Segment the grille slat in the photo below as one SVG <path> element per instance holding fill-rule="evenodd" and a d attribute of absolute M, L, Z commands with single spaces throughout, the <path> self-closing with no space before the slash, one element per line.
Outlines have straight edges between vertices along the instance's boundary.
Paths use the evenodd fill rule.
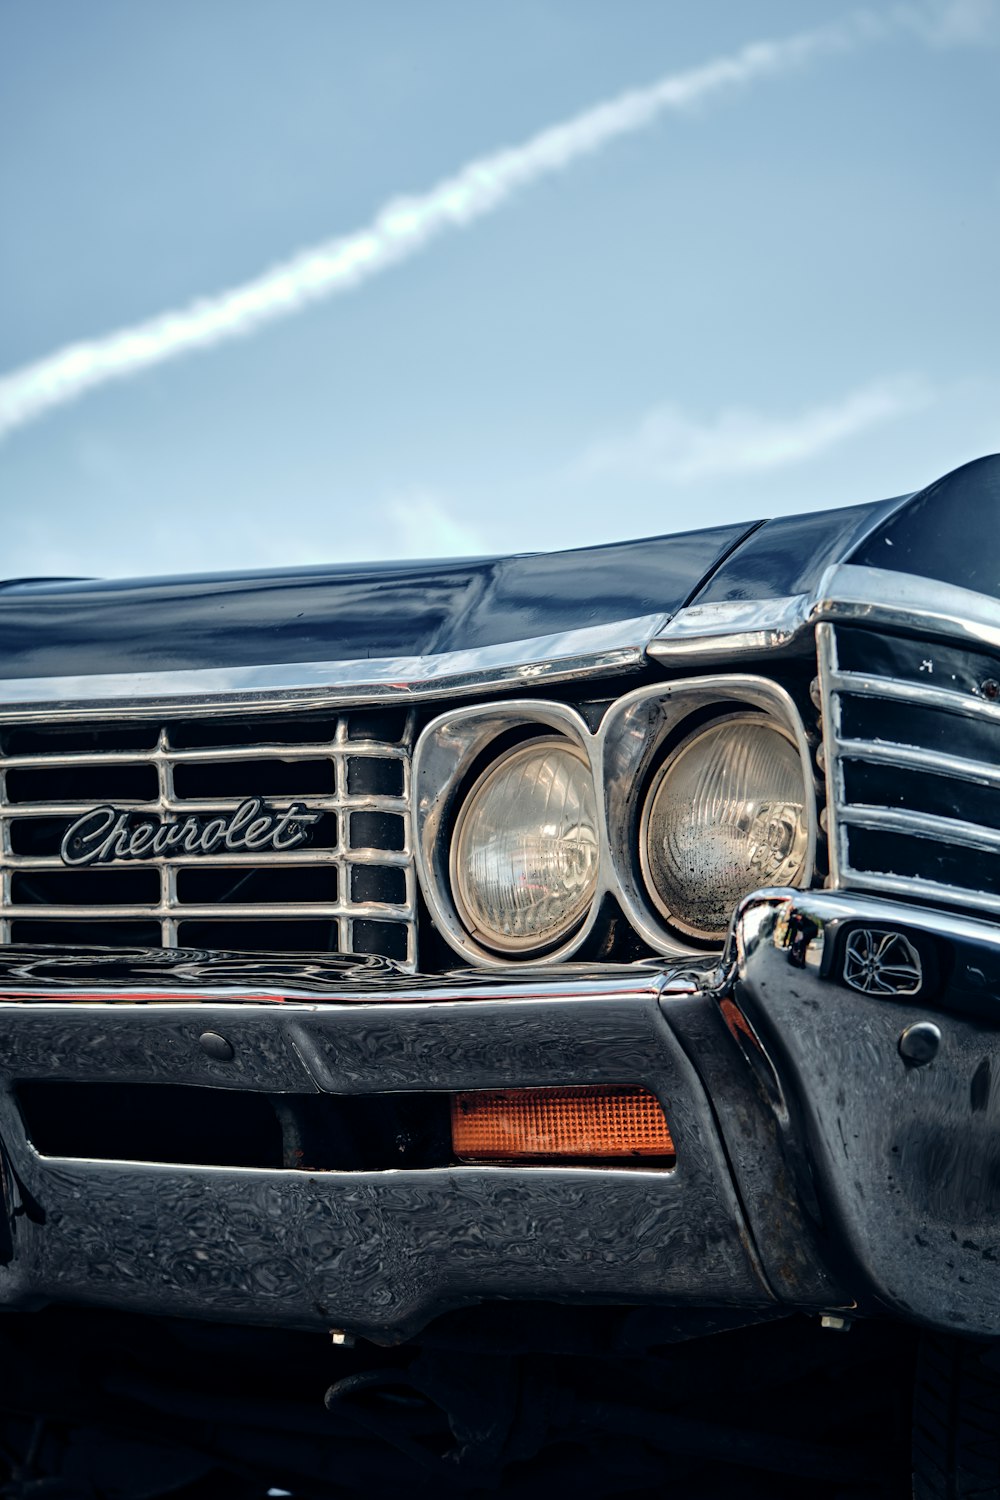
<path fill-rule="evenodd" d="M 163 726 L 106 725 L 62 730 L 28 723 L 7 727 L 0 740 L 0 943 L 80 940 L 79 931 L 92 928 L 100 945 L 132 944 L 140 923 L 145 942 L 154 923 L 164 947 L 190 945 L 229 952 L 243 935 L 249 949 L 382 954 L 415 969 L 416 901 L 409 820 L 412 714 L 345 713 L 319 723 L 299 717 L 190 725 L 180 716 Z M 278 815 L 297 803 L 322 817 L 310 827 L 310 842 L 288 850 L 216 849 L 204 855 L 183 851 L 69 867 L 59 855 L 61 840 L 71 822 L 105 805 L 127 814 L 132 830 L 145 821 L 180 823 L 229 816 L 255 796 Z M 239 795 L 213 795 L 226 789 L 229 766 Z M 206 872 L 206 880 L 191 886 L 193 869 Z M 135 890 L 120 882 L 131 875 Z"/>
<path fill-rule="evenodd" d="M 171 918 L 175 920 L 210 920 L 215 917 L 225 921 L 269 919 L 278 916 L 291 919 L 331 919 L 343 917 L 406 921 L 413 917 L 413 909 L 408 906 L 394 906 L 387 903 L 308 903 L 274 902 L 262 904 L 213 903 L 196 905 L 192 903 L 124 904 L 49 905 L 26 902 L 17 906 L 15 916 L 32 919 L 53 918 L 76 920 L 99 916 L 103 921 L 110 918 L 131 919 Z"/>
<path fill-rule="evenodd" d="M 304 793 L 300 796 L 265 796 L 264 800 L 275 810 L 286 811 L 293 803 L 308 800 L 309 808 L 316 811 L 367 810 L 405 814 L 409 806 L 407 798 L 374 794 L 362 794 L 333 797 Z M 246 801 L 246 797 L 184 800 L 172 795 L 164 799 L 133 801 L 126 798 L 114 799 L 114 805 L 131 813 L 155 815 L 176 814 L 208 814 L 235 810 Z M 65 802 L 4 802 L 1 812 L 9 818 L 56 817 L 75 818 L 106 804 L 110 799 L 95 798 L 87 801 Z"/>
<path fill-rule="evenodd" d="M 276 760 L 289 761 L 317 759 L 317 744 L 288 745 L 277 742 L 249 746 L 189 749 L 160 749 L 146 753 L 136 750 L 83 752 L 77 751 L 46 755 L 44 769 L 58 769 L 76 766 L 131 765 L 139 766 L 162 763 L 175 764 L 204 762 L 214 764 L 247 760 L 254 761 Z M 350 740 L 347 753 L 351 756 L 404 761 L 409 758 L 405 747 L 380 745 L 375 742 Z M 11 755 L 3 757 L 5 769 L 39 769 L 39 757 L 35 755 Z"/>
<path fill-rule="evenodd" d="M 891 702 L 902 702 L 940 710 L 948 714 L 961 715 L 1000 725 L 1000 704 L 994 703 L 928 684 L 917 687 L 912 681 L 875 677 L 852 671 L 834 671 L 829 676 L 829 684 L 832 690 L 854 696 L 879 698 Z M 818 632 L 829 628 L 821 625 Z"/>
<path fill-rule="evenodd" d="M 221 868 L 260 867 L 260 855 L 241 851 L 197 856 L 177 854 L 171 856 L 168 868 L 181 869 L 188 867 L 206 868 Z M 351 848 L 349 862 L 353 865 L 375 864 L 390 867 L 406 867 L 412 858 L 406 851 L 386 850 L 375 848 Z M 302 849 L 293 851 L 270 851 L 266 857 L 267 868 L 330 863 L 327 851 Z M 4 864 L 8 870 L 39 870 L 60 871 L 67 868 L 58 857 L 20 855 L 8 853 L 4 855 Z"/>
<path fill-rule="evenodd" d="M 841 824 L 900 834 L 952 844 L 956 843 L 990 852 L 1000 853 L 1000 831 L 958 819 L 904 810 L 859 804 L 840 808 L 838 815 Z"/>
<path fill-rule="evenodd" d="M 838 752 L 843 760 L 877 762 L 943 776 L 949 776 L 983 785 L 1000 787 L 1000 765 L 992 765 L 972 759 L 901 744 L 845 738 L 838 741 Z"/>
<path fill-rule="evenodd" d="M 880 639 L 861 629 L 824 623 L 817 630 L 827 775 L 831 884 L 1000 913 L 1000 838 L 996 818 L 1000 773 L 1000 705 L 977 694 L 977 683 L 960 675 L 949 647 L 904 638 Z M 881 672 L 859 670 L 871 642 Z"/>

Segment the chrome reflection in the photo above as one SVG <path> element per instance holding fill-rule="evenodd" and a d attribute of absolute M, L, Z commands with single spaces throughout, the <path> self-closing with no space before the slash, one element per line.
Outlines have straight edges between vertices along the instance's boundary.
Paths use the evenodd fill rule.
<path fill-rule="evenodd" d="M 897 931 L 859 928 L 849 934 L 846 940 L 843 973 L 845 983 L 851 988 L 865 994 L 905 997 L 917 995 L 922 987 L 923 973 L 920 956 L 906 937 Z"/>

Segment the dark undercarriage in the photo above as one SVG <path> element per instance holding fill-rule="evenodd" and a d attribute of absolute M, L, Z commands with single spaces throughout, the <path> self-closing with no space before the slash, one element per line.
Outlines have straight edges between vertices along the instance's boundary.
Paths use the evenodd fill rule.
<path fill-rule="evenodd" d="M 686 1316 L 665 1310 L 579 1309 L 514 1302 L 447 1314 L 402 1347 L 332 1346 L 328 1337 L 55 1307 L 3 1320 L 1 1384 L 9 1495 L 126 1500 L 169 1493 L 188 1500 L 249 1500 L 278 1488 L 299 1497 L 414 1494 L 653 1495 L 712 1497 L 901 1497 L 910 1494 L 910 1397 L 921 1339 L 913 1328 L 886 1321 L 859 1321 L 840 1331 L 800 1315 L 736 1329 L 732 1311 Z"/>

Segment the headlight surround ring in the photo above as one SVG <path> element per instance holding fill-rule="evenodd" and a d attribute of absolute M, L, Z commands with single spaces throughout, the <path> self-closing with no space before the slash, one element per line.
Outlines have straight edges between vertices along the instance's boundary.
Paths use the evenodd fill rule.
<path fill-rule="evenodd" d="M 725 717 L 749 715 L 780 731 L 793 749 L 802 769 L 804 844 L 797 879 L 783 882 L 807 888 L 813 878 L 818 825 L 812 752 L 800 713 L 788 690 L 771 678 L 749 673 L 719 673 L 638 688 L 613 704 L 599 731 L 600 757 L 613 888 L 629 922 L 654 951 L 673 958 L 722 949 L 726 936 L 718 930 L 710 937 L 690 931 L 692 924 L 677 924 L 653 897 L 642 864 L 641 851 L 645 841 L 643 817 L 652 788 L 664 764 L 690 739 Z M 782 878 L 776 871 L 760 880 L 755 888 L 776 884 Z"/>
<path fill-rule="evenodd" d="M 596 740 L 581 715 L 570 706 L 548 700 L 521 700 L 467 706 L 445 711 L 425 727 L 415 747 L 412 771 L 415 859 L 421 889 L 436 930 L 459 956 L 485 969 L 558 962 L 577 953 L 593 929 L 607 886 L 606 836 L 596 754 Z M 595 793 L 599 847 L 599 873 L 592 900 L 580 920 L 544 946 L 499 951 L 469 930 L 453 894 L 452 845 L 463 807 L 485 773 L 510 750 L 546 738 L 568 748 L 582 759 Z"/>

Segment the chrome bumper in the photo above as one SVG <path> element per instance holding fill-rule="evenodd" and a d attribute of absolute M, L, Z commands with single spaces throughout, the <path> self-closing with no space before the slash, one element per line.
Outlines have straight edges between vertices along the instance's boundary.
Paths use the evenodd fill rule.
<path fill-rule="evenodd" d="M 700 977 L 664 966 L 456 976 L 448 983 L 400 979 L 384 986 L 315 968 L 312 989 L 259 966 L 157 959 L 138 996 L 135 966 L 107 959 L 99 984 L 74 978 L 71 958 L 17 965 L 10 949 L 0 993 L 0 1104 L 6 1244 L 0 1246 L 0 1302 L 13 1307 L 60 1301 L 300 1328 L 338 1327 L 382 1341 L 407 1337 L 447 1307 L 494 1298 L 762 1309 L 851 1307 L 973 1333 L 1000 1333 L 1000 1154 L 996 1142 L 996 1032 L 991 1014 L 1000 993 L 1000 930 L 989 924 L 847 895 L 777 891 L 754 896 L 739 912 L 728 966 Z M 54 1078 L 73 1083 L 179 1084 L 273 1095 L 376 1095 L 594 1083 L 645 1084 L 663 1101 L 678 1156 L 672 1170 L 570 1167 L 460 1166 L 351 1172 L 166 1165 L 117 1160 L 41 1155 L 27 1138 L 16 1090 L 25 1081 Z M 927 957 L 929 993 L 916 999 L 872 998 L 845 985 L 840 957 L 845 936 L 860 925 L 904 931 Z M 919 1064 L 900 1055 L 900 1034 L 927 1019 L 941 1032 L 936 1056 Z M 199 1040 L 207 1030 L 229 1043 L 217 1056 Z"/>

